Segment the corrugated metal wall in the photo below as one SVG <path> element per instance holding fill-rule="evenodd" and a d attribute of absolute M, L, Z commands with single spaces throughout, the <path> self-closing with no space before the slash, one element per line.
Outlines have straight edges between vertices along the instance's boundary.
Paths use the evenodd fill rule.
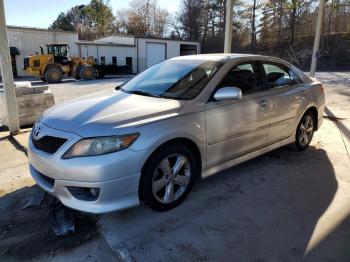
<path fill-rule="evenodd" d="M 132 57 L 133 69 L 133 73 L 143 72 L 147 67 L 147 42 L 160 43 L 166 44 L 166 59 L 172 58 L 180 55 L 180 44 L 197 45 L 197 51 L 200 52 L 200 47 L 198 42 L 176 41 L 166 39 L 136 38 L 128 36 L 112 36 L 100 39 L 96 41 L 98 43 L 89 43 L 77 45 L 78 39 L 78 33 L 62 32 L 31 28 L 14 27 L 8 26 L 8 32 L 9 46 L 16 47 L 19 51 L 20 55 L 16 55 L 16 66 L 18 76 L 24 76 L 23 67 L 23 61 L 24 57 L 37 53 L 40 53 L 40 45 L 43 46 L 46 52 L 46 44 L 61 43 L 68 44 L 70 48 L 70 55 L 86 57 L 91 56 L 98 59 L 98 63 L 101 63 L 101 56 L 105 57 L 106 64 L 112 64 L 112 57 L 116 56 L 118 65 L 125 65 L 126 61 L 126 57 Z M 105 44 L 104 46 L 103 42 L 115 43 L 115 45 Z M 138 46 L 131 46 L 138 43 Z"/>
<path fill-rule="evenodd" d="M 74 56 L 78 56 L 78 48 L 76 44 L 78 40 L 78 33 L 63 32 L 51 31 L 47 30 L 27 28 L 16 27 L 12 27 L 8 26 L 8 32 L 9 46 L 17 47 L 20 54 L 16 56 L 16 62 L 17 72 L 18 76 L 24 76 L 25 74 L 23 71 L 23 58 L 32 54 L 40 53 L 40 45 L 44 47 L 44 50 L 46 54 L 46 44 L 61 43 L 68 44 L 70 49 L 70 54 Z"/>
<path fill-rule="evenodd" d="M 122 66 L 126 65 L 126 57 L 132 57 L 133 69 L 133 73 L 137 73 L 137 58 L 136 47 L 128 46 L 122 47 L 124 46 L 113 45 L 93 44 L 85 43 L 87 44 L 80 44 L 81 48 L 81 56 L 84 57 L 93 56 L 95 60 L 97 58 L 97 62 L 101 64 L 101 57 L 105 57 L 105 64 L 112 64 L 112 57 L 116 57 L 117 61 L 117 65 Z"/>

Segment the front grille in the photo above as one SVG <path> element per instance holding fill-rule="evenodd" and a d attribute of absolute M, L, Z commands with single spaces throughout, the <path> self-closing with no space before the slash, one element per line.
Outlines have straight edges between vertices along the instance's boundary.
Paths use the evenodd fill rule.
<path fill-rule="evenodd" d="M 53 154 L 68 140 L 66 139 L 57 137 L 49 136 L 44 136 L 37 140 L 35 139 L 34 138 L 32 134 L 31 139 L 33 144 L 36 149 L 43 151 L 47 153 Z"/>

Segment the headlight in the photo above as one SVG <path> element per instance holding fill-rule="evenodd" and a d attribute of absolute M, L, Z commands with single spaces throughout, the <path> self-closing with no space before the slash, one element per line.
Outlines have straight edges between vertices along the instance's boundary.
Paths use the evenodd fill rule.
<path fill-rule="evenodd" d="M 134 134 L 124 135 L 119 136 L 101 137 L 83 139 L 79 141 L 75 144 L 64 154 L 63 158 L 67 159 L 70 158 L 84 156 L 94 156 L 106 154 L 119 151 L 128 148 L 139 136 L 138 132 Z"/>

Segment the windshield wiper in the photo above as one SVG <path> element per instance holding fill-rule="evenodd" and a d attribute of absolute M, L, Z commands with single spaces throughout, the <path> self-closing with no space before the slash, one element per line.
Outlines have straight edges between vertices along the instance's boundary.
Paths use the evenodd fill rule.
<path fill-rule="evenodd" d="M 148 92 L 140 90 L 129 90 L 131 91 L 122 90 L 127 93 L 132 94 L 147 96 L 153 97 L 162 98 L 162 96 L 158 95 Z"/>

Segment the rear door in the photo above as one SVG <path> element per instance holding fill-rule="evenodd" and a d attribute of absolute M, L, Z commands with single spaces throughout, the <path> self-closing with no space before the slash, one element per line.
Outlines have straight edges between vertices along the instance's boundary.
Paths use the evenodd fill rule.
<path fill-rule="evenodd" d="M 307 91 L 303 83 L 292 70 L 283 64 L 266 61 L 267 62 L 262 61 L 260 64 L 265 80 L 265 91 L 269 98 L 271 103 L 270 124 L 268 139 L 268 143 L 271 144 L 281 141 L 294 135 L 296 125 L 303 111 L 306 107 L 308 103 Z"/>

